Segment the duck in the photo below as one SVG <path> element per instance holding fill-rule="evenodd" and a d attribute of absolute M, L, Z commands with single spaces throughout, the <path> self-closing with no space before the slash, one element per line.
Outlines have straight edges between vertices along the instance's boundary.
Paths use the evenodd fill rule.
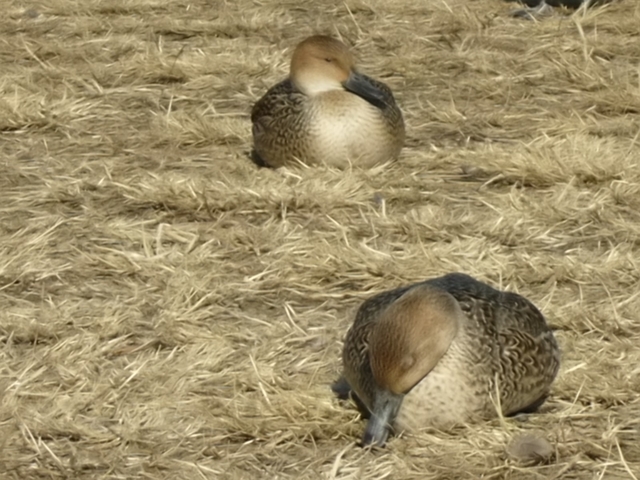
<path fill-rule="evenodd" d="M 363 446 L 384 446 L 390 434 L 406 431 L 414 432 L 427 427 L 446 429 L 459 424 L 534 412 L 546 401 L 560 365 L 559 346 L 544 316 L 533 303 L 519 294 L 498 290 L 463 273 L 451 273 L 445 275 L 380 293 L 364 301 L 359 308 L 345 338 L 342 356 L 343 370 L 341 378 L 333 385 L 334 392 L 341 398 L 352 397 L 367 423 L 361 442 Z"/>
<path fill-rule="evenodd" d="M 584 4 L 586 8 L 609 3 L 613 0 L 504 0 L 508 2 L 516 2 L 524 5 L 525 8 L 512 11 L 511 15 L 515 17 L 521 17 L 530 19 L 547 15 L 550 15 L 555 7 L 563 7 L 573 9 L 578 9 Z"/>
<path fill-rule="evenodd" d="M 254 105 L 251 112 L 253 143 L 252 159 L 259 165 L 276 168 L 298 164 L 344 167 L 353 166 L 369 167 L 397 159 L 404 144 L 405 128 L 403 117 L 391 90 L 387 85 L 356 70 L 354 57 L 345 44 L 335 38 L 315 34 L 299 43 L 292 54 L 289 77 L 270 88 Z"/>

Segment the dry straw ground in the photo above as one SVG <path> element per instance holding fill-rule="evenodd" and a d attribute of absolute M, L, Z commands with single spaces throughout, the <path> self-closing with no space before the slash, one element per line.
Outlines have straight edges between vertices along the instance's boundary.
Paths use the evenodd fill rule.
<path fill-rule="evenodd" d="M 567 12 L 539 23 L 514 20 L 505 15 L 514 5 L 495 0 L 204 1 L 200 0 L 4 0 L 0 22 L 0 472 L 1 478 L 212 478 L 615 479 L 640 478 L 640 2 L 628 0 L 572 16 Z M 334 400 L 328 385 L 339 373 L 341 342 L 359 302 L 377 291 L 452 271 L 462 271 L 528 296 L 541 307 L 556 330 L 565 360 L 551 398 L 539 415 L 394 438 L 383 452 L 364 451 L 354 444 L 364 428 L 353 406 Z M 398 164 L 366 171 L 341 171 L 321 168 L 278 171 L 257 168 L 249 161 L 251 104 L 285 73 L 292 45 L 313 32 L 339 35 L 355 48 L 363 71 L 386 80 L 395 90 L 408 124 L 408 144 Z M 522 465 L 505 454 L 510 439 L 523 432 L 542 432 L 555 448 L 554 458 L 545 465 Z"/>

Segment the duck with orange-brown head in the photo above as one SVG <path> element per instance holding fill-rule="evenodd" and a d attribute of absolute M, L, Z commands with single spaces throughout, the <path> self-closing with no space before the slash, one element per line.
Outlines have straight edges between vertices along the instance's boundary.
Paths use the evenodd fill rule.
<path fill-rule="evenodd" d="M 497 290 L 464 274 L 455 273 L 378 294 L 362 304 L 346 337 L 343 350 L 343 377 L 333 388 L 338 394 L 354 396 L 368 422 L 362 441 L 364 445 L 384 445 L 391 431 L 415 431 L 429 426 L 443 428 L 480 419 L 534 411 L 545 401 L 558 370 L 560 361 L 558 345 L 542 314 L 530 301 L 517 294 Z"/>
<path fill-rule="evenodd" d="M 353 55 L 343 43 L 329 36 L 311 36 L 298 44 L 292 56 L 289 77 L 271 88 L 253 107 L 251 117 L 253 127 L 254 159 L 257 163 L 275 168 L 300 162 L 309 165 L 323 164 L 331 166 L 343 167 L 351 165 L 367 167 L 397 159 L 404 143 L 405 131 L 402 114 L 389 87 L 357 71 Z"/>

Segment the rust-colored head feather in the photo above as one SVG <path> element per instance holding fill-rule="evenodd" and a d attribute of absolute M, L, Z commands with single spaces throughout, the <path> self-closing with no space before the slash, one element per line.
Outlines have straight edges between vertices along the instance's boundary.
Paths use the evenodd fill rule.
<path fill-rule="evenodd" d="M 445 353 L 456 335 L 464 316 L 457 301 L 447 292 L 424 285 L 420 285 L 410 290 L 386 309 L 371 334 L 369 355 L 372 371 L 377 384 L 381 387 L 397 394 L 405 393 L 429 373 Z"/>
<path fill-rule="evenodd" d="M 347 46 L 338 40 L 327 36 L 316 35 L 308 38 L 297 45 L 292 58 L 290 70 L 291 79 L 298 89 L 304 93 L 310 95 L 326 91 L 343 89 L 343 84 L 349 79 L 355 64 L 354 58 Z"/>

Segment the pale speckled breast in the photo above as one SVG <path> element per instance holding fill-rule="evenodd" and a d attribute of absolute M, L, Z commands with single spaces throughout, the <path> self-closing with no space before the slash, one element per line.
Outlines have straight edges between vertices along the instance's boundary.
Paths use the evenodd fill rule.
<path fill-rule="evenodd" d="M 400 431 L 405 430 L 412 431 L 429 426 L 443 428 L 475 419 L 491 416 L 491 412 L 495 410 L 490 397 L 493 384 L 490 373 L 492 369 L 487 357 L 479 350 L 474 353 L 465 347 L 471 339 L 468 334 L 462 332 L 433 370 L 406 394 L 395 421 L 395 428 Z"/>
<path fill-rule="evenodd" d="M 342 167 L 353 165 L 368 167 L 397 158 L 404 143 L 404 129 L 385 116 L 385 112 L 358 96 L 345 91 L 331 91 L 313 98 L 309 103 L 309 133 L 311 145 L 310 152 L 314 158 L 312 162 Z"/>
<path fill-rule="evenodd" d="M 558 347 L 551 331 L 541 332 L 537 337 L 516 329 L 493 330 L 481 319 L 480 304 L 472 303 L 464 306 L 470 309 L 471 317 L 435 368 L 407 393 L 395 421 L 395 427 L 399 430 L 414 430 L 430 426 L 443 428 L 469 421 L 496 417 L 498 407 L 505 416 L 520 411 L 545 398 L 558 369 L 560 359 Z"/>

